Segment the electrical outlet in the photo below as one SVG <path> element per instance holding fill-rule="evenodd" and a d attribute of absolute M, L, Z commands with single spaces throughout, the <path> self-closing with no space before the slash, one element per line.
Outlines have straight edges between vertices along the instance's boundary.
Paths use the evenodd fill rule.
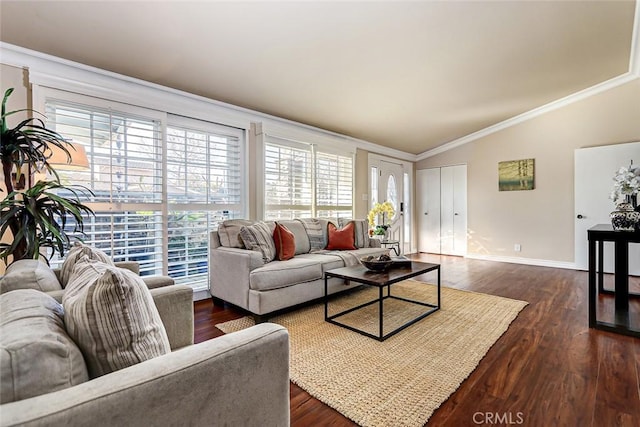
<path fill-rule="evenodd" d="M 363 195 L 362 193 L 362 200 L 364 201 L 368 201 L 368 194 L 364 193 Z"/>
<path fill-rule="evenodd" d="M 521 250 L 521 245 L 519 244 L 515 244 L 514 247 L 514 251 L 516 252 L 520 252 Z"/>

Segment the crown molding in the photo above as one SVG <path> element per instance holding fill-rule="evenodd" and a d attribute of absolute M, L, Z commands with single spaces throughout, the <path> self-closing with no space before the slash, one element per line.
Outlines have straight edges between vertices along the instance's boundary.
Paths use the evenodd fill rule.
<path fill-rule="evenodd" d="M 634 80 L 640 77 L 630 72 L 624 74 L 562 98 L 508 119 L 483 129 L 419 154 L 416 157 L 418 161 L 428 158 L 466 144 L 534 118 L 606 91 Z"/>
<path fill-rule="evenodd" d="M 209 120 L 214 116 L 224 124 L 249 130 L 251 122 L 259 123 L 266 122 L 288 130 L 296 135 L 315 135 L 315 139 L 328 139 L 357 148 L 410 161 L 416 161 L 416 155 L 316 127 L 193 94 L 139 79 L 101 69 L 10 44 L 0 41 L 0 63 L 29 70 L 30 83 L 109 99 L 142 107 L 165 111 L 168 104 L 179 111 L 168 112 Z"/>
<path fill-rule="evenodd" d="M 636 4 L 631 44 L 629 66 L 628 72 L 565 97 L 536 108 L 493 125 L 421 153 L 416 155 L 416 162 L 437 155 L 487 136 L 554 110 L 561 108 L 624 84 L 634 80 L 640 78 L 640 0 L 636 0 Z"/>

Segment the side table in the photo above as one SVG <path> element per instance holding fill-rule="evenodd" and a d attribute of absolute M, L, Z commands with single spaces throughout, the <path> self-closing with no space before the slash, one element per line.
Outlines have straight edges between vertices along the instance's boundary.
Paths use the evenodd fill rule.
<path fill-rule="evenodd" d="M 628 286 L 629 270 L 629 254 L 628 247 L 629 243 L 640 243 L 640 232 L 614 231 L 610 224 L 599 224 L 587 230 L 588 236 L 589 270 L 588 276 L 589 292 L 589 327 L 636 337 L 640 337 L 640 325 L 631 325 L 629 320 L 629 299 L 630 295 Z M 614 242 L 615 259 L 614 264 L 615 283 L 614 288 L 615 308 L 614 323 L 599 321 L 597 317 L 597 295 L 603 291 L 603 243 L 606 241 Z M 596 269 L 596 258 L 599 263 Z M 596 272 L 598 272 L 598 280 L 596 280 Z"/>

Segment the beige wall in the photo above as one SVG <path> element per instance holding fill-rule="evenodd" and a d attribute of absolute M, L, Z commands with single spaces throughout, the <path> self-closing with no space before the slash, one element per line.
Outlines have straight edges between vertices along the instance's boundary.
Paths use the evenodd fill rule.
<path fill-rule="evenodd" d="M 6 105 L 7 111 L 12 111 L 30 107 L 30 94 L 26 80 L 26 72 L 21 69 L 3 64 L 0 64 L 0 85 L 3 97 L 5 91 L 10 88 L 15 88 Z M 15 114 L 7 119 L 9 126 L 13 126 L 20 120 L 24 119 L 27 115 L 23 114 Z M 10 243 L 11 236 L 8 232 L 2 239 L 2 243 Z M 4 199 L 5 192 L 4 179 L 0 179 L 0 186 Z M 4 262 L 0 261 L 0 274 L 4 274 L 5 266 Z"/>
<path fill-rule="evenodd" d="M 516 257 L 567 262 L 574 262 L 574 149 L 628 142 L 640 140 L 640 78 L 631 82 L 490 135 L 481 139 L 417 163 L 416 169 L 464 163 L 468 164 L 468 254 Z M 531 191 L 518 191 L 498 192 L 497 171 L 499 161 L 522 159 L 535 158 L 535 189 Z M 513 250 L 516 243 L 521 244 L 522 251 L 518 253 Z"/>

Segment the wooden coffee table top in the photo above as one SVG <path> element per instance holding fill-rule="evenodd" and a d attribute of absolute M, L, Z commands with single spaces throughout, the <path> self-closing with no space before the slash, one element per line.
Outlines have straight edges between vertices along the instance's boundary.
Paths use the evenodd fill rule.
<path fill-rule="evenodd" d="M 371 271 L 362 265 L 338 268 L 325 272 L 325 278 L 334 277 L 374 286 L 385 286 L 435 270 L 440 270 L 440 264 L 427 263 L 412 261 L 411 265 L 393 266 L 385 272 L 377 272 Z"/>

